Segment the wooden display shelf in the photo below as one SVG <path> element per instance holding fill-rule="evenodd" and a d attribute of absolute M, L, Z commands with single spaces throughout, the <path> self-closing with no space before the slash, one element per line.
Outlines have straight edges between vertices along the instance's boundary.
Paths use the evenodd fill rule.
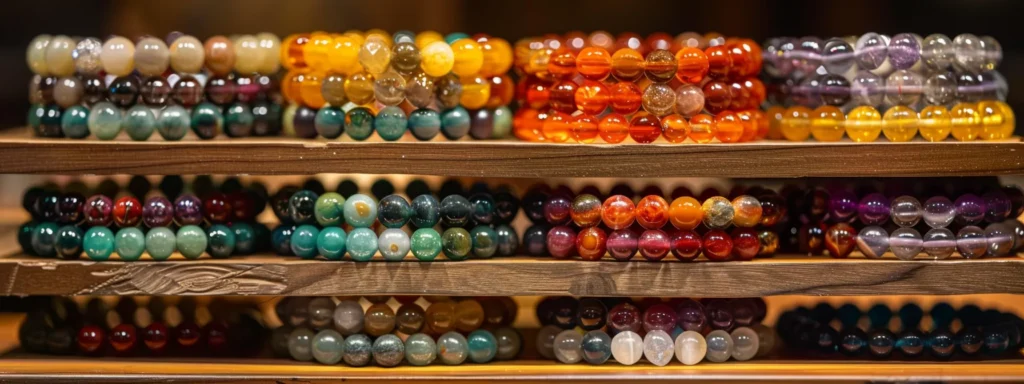
<path fill-rule="evenodd" d="M 465 381 L 571 382 L 640 381 L 661 380 L 707 382 L 794 381 L 807 382 L 927 381 L 959 382 L 980 381 L 1024 381 L 1024 365 L 1018 359 L 987 362 L 906 362 L 755 360 L 746 362 L 706 363 L 686 367 L 676 362 L 664 367 L 656 367 L 647 363 L 625 366 L 612 362 L 597 366 L 582 364 L 567 365 L 548 361 L 531 360 L 454 366 L 434 365 L 423 367 L 401 366 L 396 368 L 331 366 L 272 359 L 130 359 L 35 356 L 0 357 L 0 381 L 58 383 L 87 381 L 149 383 L 181 382 L 186 383 L 212 382 L 221 383 L 290 383 L 356 381 L 425 381 L 436 382 Z"/>
<path fill-rule="evenodd" d="M 166 261 L 100 262 L 82 260 L 68 261 L 19 255 L 0 257 L 0 292 L 4 295 L 288 295 L 305 296 L 328 295 L 378 295 L 531 296 L 558 295 L 683 297 L 753 297 L 775 295 L 888 295 L 933 294 L 938 295 L 1000 293 L 1024 294 L 1024 259 L 1013 257 L 980 260 L 906 261 L 894 259 L 870 260 L 859 258 L 839 260 L 827 258 L 786 255 L 746 262 L 706 262 L 682 263 L 669 258 L 661 262 L 633 261 L 629 262 L 605 261 L 556 260 L 548 258 L 512 257 L 455 262 L 449 261 L 419 262 L 412 258 L 402 262 L 372 261 L 368 262 L 304 260 L 273 255 L 259 255 L 226 259 L 186 260 L 177 255 Z"/>
<path fill-rule="evenodd" d="M 408 174 L 471 177 L 715 177 L 742 178 L 841 177 L 970 176 L 1024 174 L 1024 144 L 1019 138 L 997 141 L 956 142 L 856 143 L 845 141 L 835 143 L 766 141 L 736 144 L 649 144 L 550 144 L 513 141 L 441 141 L 419 142 L 407 140 L 397 142 L 305 140 L 289 138 L 249 138 L 231 139 L 133 142 L 125 138 L 112 141 L 34 138 L 25 128 L 0 131 L 0 173 L 81 175 L 134 174 L 156 175 L 179 174 L 306 174 L 329 173 Z"/>

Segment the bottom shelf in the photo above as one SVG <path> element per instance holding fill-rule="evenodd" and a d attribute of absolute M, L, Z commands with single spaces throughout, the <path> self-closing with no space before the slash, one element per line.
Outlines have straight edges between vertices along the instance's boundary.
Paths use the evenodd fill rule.
<path fill-rule="evenodd" d="M 755 380 L 817 382 L 916 381 L 968 382 L 973 381 L 1024 381 L 1024 360 L 1008 360 L 977 362 L 919 362 L 758 360 L 746 362 L 704 363 L 693 366 L 685 366 L 675 362 L 666 367 L 656 367 L 648 363 L 626 366 L 611 362 L 598 366 L 581 364 L 569 365 L 548 361 L 526 360 L 510 362 L 453 366 L 433 365 L 425 367 L 402 366 L 393 368 L 329 366 L 276 359 L 166 359 L 159 360 L 60 357 L 20 354 L 12 354 L 0 359 L 0 382 L 41 382 L 54 383 L 78 381 L 129 382 L 135 383 L 148 382 L 248 382 L 268 383 L 346 381 L 481 381 L 586 382 L 651 380 L 737 382 L 747 382 Z"/>

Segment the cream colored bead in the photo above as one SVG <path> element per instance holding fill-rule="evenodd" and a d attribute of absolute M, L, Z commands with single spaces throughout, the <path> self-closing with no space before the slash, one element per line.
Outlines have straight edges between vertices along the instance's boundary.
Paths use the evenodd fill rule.
<path fill-rule="evenodd" d="M 203 66 L 205 59 L 204 45 L 193 36 L 185 35 L 176 39 L 169 48 L 170 54 L 170 65 L 175 72 L 192 74 L 199 73 Z"/>
<path fill-rule="evenodd" d="M 278 72 L 280 67 L 280 52 L 281 42 L 277 35 L 265 32 L 255 35 L 259 42 L 259 47 L 262 52 L 262 59 L 258 71 L 263 74 L 274 74 Z"/>
<path fill-rule="evenodd" d="M 135 58 L 135 65 L 137 70 L 142 74 L 148 76 L 158 76 L 163 74 L 166 70 L 169 64 L 170 53 L 168 48 L 162 40 L 152 37 L 148 37 L 138 42 L 136 47 Z"/>
<path fill-rule="evenodd" d="M 46 53 L 47 47 L 52 39 L 52 36 L 43 34 L 36 37 L 30 42 L 26 52 L 26 61 L 32 72 L 42 76 L 46 76 L 50 74 L 46 60 Z"/>
<path fill-rule="evenodd" d="M 234 40 L 235 60 L 234 67 L 236 72 L 240 74 L 247 74 L 256 73 L 262 63 L 262 56 L 266 53 L 259 46 L 259 40 L 255 37 L 251 35 L 242 35 Z"/>
<path fill-rule="evenodd" d="M 53 38 L 48 45 L 46 51 L 46 65 L 51 75 L 60 76 L 69 76 L 74 74 L 75 70 L 75 65 L 73 53 L 75 48 L 76 43 L 69 36 L 59 35 Z"/>
<path fill-rule="evenodd" d="M 133 43 L 126 38 L 119 36 L 115 36 L 105 42 L 100 57 L 101 62 L 105 71 L 110 75 L 119 76 L 129 75 L 134 69 L 134 58 L 135 48 Z"/>

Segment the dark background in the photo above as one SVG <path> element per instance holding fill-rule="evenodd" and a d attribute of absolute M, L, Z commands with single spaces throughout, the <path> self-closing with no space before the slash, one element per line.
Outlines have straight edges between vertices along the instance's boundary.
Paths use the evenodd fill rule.
<path fill-rule="evenodd" d="M 1005 53 L 1000 69 L 1010 85 L 1009 102 L 1017 111 L 1024 105 L 1024 97 L 1013 91 L 1024 88 L 1024 71 L 1014 70 L 1024 63 L 1021 16 L 1024 12 L 1024 0 L 876 0 L 834 1 L 706 0 L 702 1 L 662 0 L 289 0 L 98 0 L 92 1 L 6 0 L 0 16 L 0 65 L 4 87 L 0 89 L 0 127 L 22 126 L 27 108 L 27 86 L 30 75 L 24 57 L 28 42 L 38 33 L 104 37 L 115 33 L 131 38 L 144 34 L 163 36 L 176 29 L 203 39 L 218 34 L 272 32 L 282 36 L 299 32 L 380 28 L 392 32 L 397 30 L 484 33 L 505 38 L 512 42 L 522 37 L 579 30 L 584 31 L 635 32 L 645 36 L 656 31 L 676 34 L 687 31 L 705 32 L 716 31 L 729 36 L 745 36 L 760 42 L 771 36 L 831 36 L 857 35 L 870 31 L 888 34 L 911 32 L 920 34 L 943 33 L 951 38 L 961 33 L 992 36 L 999 40 Z"/>

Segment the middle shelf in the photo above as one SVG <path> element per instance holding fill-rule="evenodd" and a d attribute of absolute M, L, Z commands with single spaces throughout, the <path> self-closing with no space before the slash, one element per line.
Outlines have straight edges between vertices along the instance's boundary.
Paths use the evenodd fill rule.
<path fill-rule="evenodd" d="M 1024 259 L 1013 257 L 973 260 L 918 261 L 814 258 L 796 255 L 785 255 L 745 262 L 673 262 L 556 260 L 523 256 L 457 262 L 315 261 L 264 254 L 226 259 L 187 260 L 177 255 L 165 261 L 120 262 L 68 261 L 14 254 L 0 258 L 0 282 L 3 295 L 281 295 L 304 296 L 329 295 L 427 295 L 484 296 L 539 295 L 703 297 L 713 298 L 782 295 L 945 295 L 991 293 L 1024 294 Z"/>

